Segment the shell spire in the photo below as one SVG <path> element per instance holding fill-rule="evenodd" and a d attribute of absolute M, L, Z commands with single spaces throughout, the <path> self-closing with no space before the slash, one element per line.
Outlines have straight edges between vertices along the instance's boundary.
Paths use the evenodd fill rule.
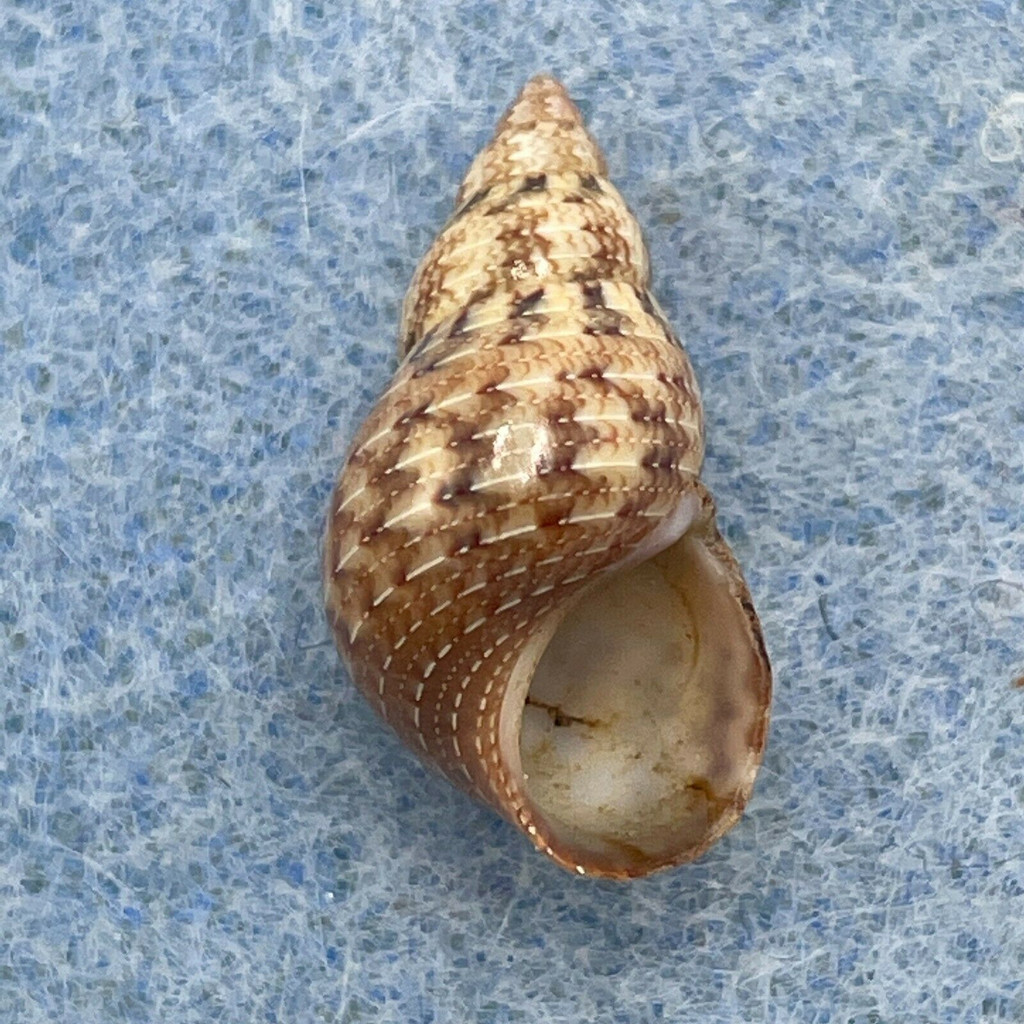
<path fill-rule="evenodd" d="M 324 554 L 326 611 L 353 681 L 411 747 L 450 779 L 497 809 L 556 862 L 578 873 L 628 878 L 694 858 L 735 823 L 751 791 L 767 733 L 772 680 L 759 625 L 738 565 L 715 527 L 713 501 L 698 479 L 703 453 L 703 415 L 693 369 L 649 290 L 649 262 L 638 225 L 606 174 L 604 159 L 563 87 L 548 75 L 529 81 L 465 176 L 452 216 L 418 266 L 404 305 L 396 376 L 358 432 L 332 498 Z"/>
<path fill-rule="evenodd" d="M 527 175 L 554 172 L 605 177 L 606 173 L 605 161 L 597 145 L 585 127 L 581 114 L 560 82 L 550 75 L 540 75 L 529 81 L 500 122 L 492 140 L 476 157 L 467 173 L 456 199 L 457 209 L 471 197 L 486 188 L 494 188 Z"/>

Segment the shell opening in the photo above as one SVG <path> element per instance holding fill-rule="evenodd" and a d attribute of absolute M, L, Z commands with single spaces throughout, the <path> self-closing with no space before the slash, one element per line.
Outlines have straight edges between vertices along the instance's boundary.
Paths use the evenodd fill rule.
<path fill-rule="evenodd" d="M 751 698 L 766 684 L 765 669 L 752 636 L 748 616 L 715 549 L 701 533 L 686 533 L 662 552 L 603 579 L 563 618 L 537 662 L 525 699 L 519 745 L 525 793 L 549 828 L 554 845 L 602 875 L 634 875 L 696 857 L 735 822 L 749 793 L 763 747 L 765 701 Z"/>

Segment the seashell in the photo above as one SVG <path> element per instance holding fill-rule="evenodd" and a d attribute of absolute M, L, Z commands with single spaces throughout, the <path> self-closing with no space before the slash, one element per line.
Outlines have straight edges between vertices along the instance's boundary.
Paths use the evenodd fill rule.
<path fill-rule="evenodd" d="M 527 84 L 465 176 L 451 218 L 419 265 L 404 303 L 397 374 L 356 435 L 332 499 L 325 545 L 325 600 L 338 648 L 357 686 L 408 744 L 448 778 L 494 807 L 558 863 L 582 875 L 634 877 L 697 857 L 736 822 L 751 792 L 766 740 L 771 692 L 770 668 L 758 621 L 738 565 L 716 528 L 714 502 L 698 479 L 704 449 L 702 409 L 692 368 L 649 289 L 648 255 L 637 224 L 606 174 L 605 161 L 561 84 L 542 75 Z"/>

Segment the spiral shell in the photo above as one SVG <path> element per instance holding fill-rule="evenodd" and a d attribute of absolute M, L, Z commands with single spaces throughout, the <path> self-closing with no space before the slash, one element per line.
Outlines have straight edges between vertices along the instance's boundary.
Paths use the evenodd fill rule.
<path fill-rule="evenodd" d="M 409 745 L 447 776 L 497 809 L 556 862 L 580 874 L 634 877 L 697 857 L 737 820 L 753 787 L 767 732 L 772 679 L 760 629 L 741 571 L 716 528 L 713 501 L 698 479 L 704 449 L 702 410 L 692 367 L 650 291 L 648 255 L 637 224 L 606 175 L 605 162 L 561 84 L 542 75 L 527 84 L 467 173 L 451 218 L 419 265 L 404 305 L 397 374 L 357 434 L 331 501 L 325 545 L 326 609 L 341 654 L 357 686 Z"/>

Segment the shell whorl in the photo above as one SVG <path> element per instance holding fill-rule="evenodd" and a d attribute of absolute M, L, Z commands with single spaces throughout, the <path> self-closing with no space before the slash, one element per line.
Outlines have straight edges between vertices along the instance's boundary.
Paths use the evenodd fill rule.
<path fill-rule="evenodd" d="M 575 827 L 561 828 L 531 795 L 519 745 L 532 668 L 569 610 L 610 571 L 655 555 L 686 532 L 702 537 L 738 601 L 750 602 L 735 563 L 715 530 L 713 505 L 697 479 L 703 455 L 703 416 L 693 370 L 649 290 L 649 259 L 638 225 L 605 175 L 605 162 L 562 86 L 545 75 L 528 83 L 466 175 L 451 218 L 419 265 L 405 301 L 400 337 L 401 362 L 391 384 L 358 432 L 332 500 L 325 547 L 326 605 L 339 648 L 356 684 L 407 742 L 448 777 L 493 805 L 558 862 L 581 873 L 632 876 L 694 856 L 735 820 L 749 790 L 764 741 L 770 683 L 756 618 L 747 615 L 756 670 L 750 689 L 765 707 L 745 723 L 744 741 L 754 752 L 744 793 L 708 796 L 706 834 L 666 854 L 631 851 L 629 842 L 579 841 Z"/>

